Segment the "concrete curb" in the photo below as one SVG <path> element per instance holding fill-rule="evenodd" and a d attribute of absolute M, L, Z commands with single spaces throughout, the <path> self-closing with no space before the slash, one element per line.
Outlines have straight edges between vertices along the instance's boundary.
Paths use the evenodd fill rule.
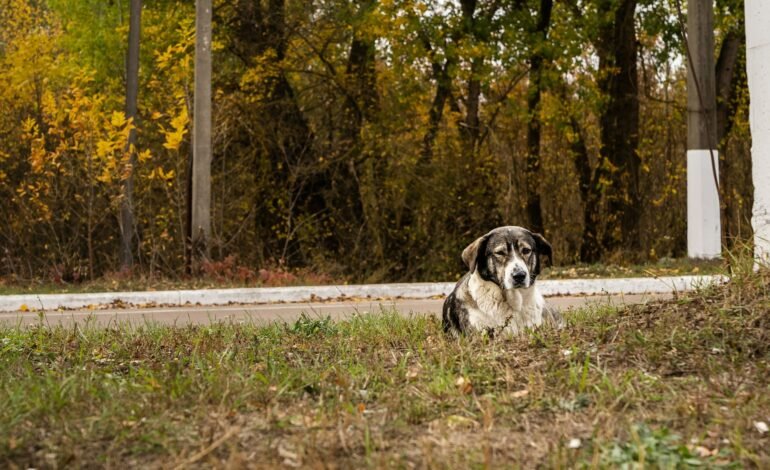
<path fill-rule="evenodd" d="M 231 303 L 246 304 L 289 302 L 302 302 L 344 298 L 425 298 L 447 295 L 454 288 L 454 283 L 401 283 L 393 284 L 311 286 L 293 287 L 194 290 L 164 291 L 87 293 L 77 294 L 0 295 L 0 312 L 11 312 L 21 310 L 24 304 L 29 310 L 55 310 L 59 308 L 81 308 L 93 305 L 103 305 L 119 302 L 137 305 L 156 304 L 184 306 L 188 304 L 219 305 Z M 710 284 L 725 282 L 727 278 L 723 276 L 676 276 L 672 277 L 562 280 L 542 280 L 537 284 L 544 296 L 572 295 L 631 294 L 664 293 L 691 290 Z"/>

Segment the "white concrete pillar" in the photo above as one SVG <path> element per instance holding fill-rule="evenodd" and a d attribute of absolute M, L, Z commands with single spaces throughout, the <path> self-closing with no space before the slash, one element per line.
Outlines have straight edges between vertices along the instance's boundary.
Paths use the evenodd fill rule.
<path fill-rule="evenodd" d="M 687 75 L 688 108 L 687 121 L 687 224 L 688 256 L 692 258 L 717 258 L 721 256 L 721 232 L 720 209 L 717 185 L 717 167 L 716 86 L 714 49 L 714 9 L 712 0 L 688 0 L 687 31 L 688 62 Z"/>
<path fill-rule="evenodd" d="M 752 172 L 755 191 L 752 218 L 752 225 L 755 235 L 755 256 L 760 263 L 770 264 L 770 26 L 770 0 L 745 0 L 746 35 L 747 43 L 747 73 L 750 96 L 750 125 L 752 140 Z"/>
<path fill-rule="evenodd" d="M 714 179 L 714 171 L 718 175 L 718 150 L 687 150 L 687 226 L 688 256 L 692 258 L 700 258 L 711 259 L 721 257 L 721 242 L 720 207 L 717 189 Z M 714 166 L 712 169 L 712 151 L 714 160 Z"/>

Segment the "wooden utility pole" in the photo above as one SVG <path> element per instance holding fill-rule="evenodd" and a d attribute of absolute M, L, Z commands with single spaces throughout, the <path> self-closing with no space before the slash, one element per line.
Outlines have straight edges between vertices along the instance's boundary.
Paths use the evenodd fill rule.
<path fill-rule="evenodd" d="M 770 37 L 767 26 L 770 22 L 770 3 L 766 0 L 745 0 L 745 6 L 747 55 L 746 59 L 748 83 L 750 95 L 750 122 L 752 141 L 752 170 L 754 185 L 754 199 L 752 217 L 752 227 L 754 231 L 754 249 L 757 262 L 766 266 L 770 265 L 770 183 L 770 110 L 770 85 L 768 81 L 768 72 L 770 65 Z"/>
<path fill-rule="evenodd" d="M 210 215 L 211 193 L 211 162 L 212 158 L 211 139 L 212 101 L 211 97 L 212 43 L 212 0 L 196 0 L 196 49 L 195 56 L 193 144 L 192 191 L 192 235 L 193 259 L 199 261 L 210 258 L 211 220 Z"/>
<path fill-rule="evenodd" d="M 718 161 L 716 115 L 716 96 L 714 52 L 713 4 L 711 0 L 688 0 L 687 25 L 687 53 L 689 66 L 687 70 L 688 109 L 687 170 L 688 256 L 694 258 L 718 258 L 721 254 L 720 205 L 718 191 Z"/>
<path fill-rule="evenodd" d="M 123 198 L 121 206 L 121 217 L 120 221 L 121 235 L 121 267 L 128 270 L 133 264 L 133 236 L 135 229 L 133 196 L 134 172 L 137 162 L 137 117 L 138 83 L 141 16 L 142 0 L 131 0 L 130 7 L 129 29 L 126 68 L 126 93 L 125 112 L 126 118 L 132 120 L 132 128 L 128 135 L 129 168 L 123 188 Z"/>

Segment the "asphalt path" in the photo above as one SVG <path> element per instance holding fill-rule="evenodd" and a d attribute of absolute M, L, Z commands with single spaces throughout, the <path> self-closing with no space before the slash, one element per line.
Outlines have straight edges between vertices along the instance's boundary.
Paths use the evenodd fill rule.
<path fill-rule="evenodd" d="M 344 319 L 356 314 L 360 315 L 395 310 L 404 315 L 440 315 L 443 298 L 409 299 L 281 303 L 249 305 L 201 306 L 126 308 L 105 308 L 36 312 L 18 312 L 0 313 L 0 325 L 21 327 L 41 324 L 49 326 L 71 326 L 76 323 L 81 325 L 106 326 L 129 323 L 133 325 L 158 324 L 182 326 L 192 324 L 208 324 L 218 322 L 250 323 L 260 325 L 276 322 L 292 323 L 302 315 L 320 318 Z M 643 303 L 656 298 L 669 298 L 670 294 L 568 296 L 550 297 L 546 299 L 550 305 L 568 314 L 569 310 L 591 305 L 613 304 L 617 305 Z"/>

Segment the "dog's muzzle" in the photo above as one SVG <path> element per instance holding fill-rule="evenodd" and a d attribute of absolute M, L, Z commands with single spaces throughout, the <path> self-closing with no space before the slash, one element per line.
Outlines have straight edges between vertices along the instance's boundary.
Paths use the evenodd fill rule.
<path fill-rule="evenodd" d="M 524 271 L 515 271 L 512 276 L 513 284 L 512 282 L 514 288 L 518 288 L 527 287 L 527 273 Z"/>

